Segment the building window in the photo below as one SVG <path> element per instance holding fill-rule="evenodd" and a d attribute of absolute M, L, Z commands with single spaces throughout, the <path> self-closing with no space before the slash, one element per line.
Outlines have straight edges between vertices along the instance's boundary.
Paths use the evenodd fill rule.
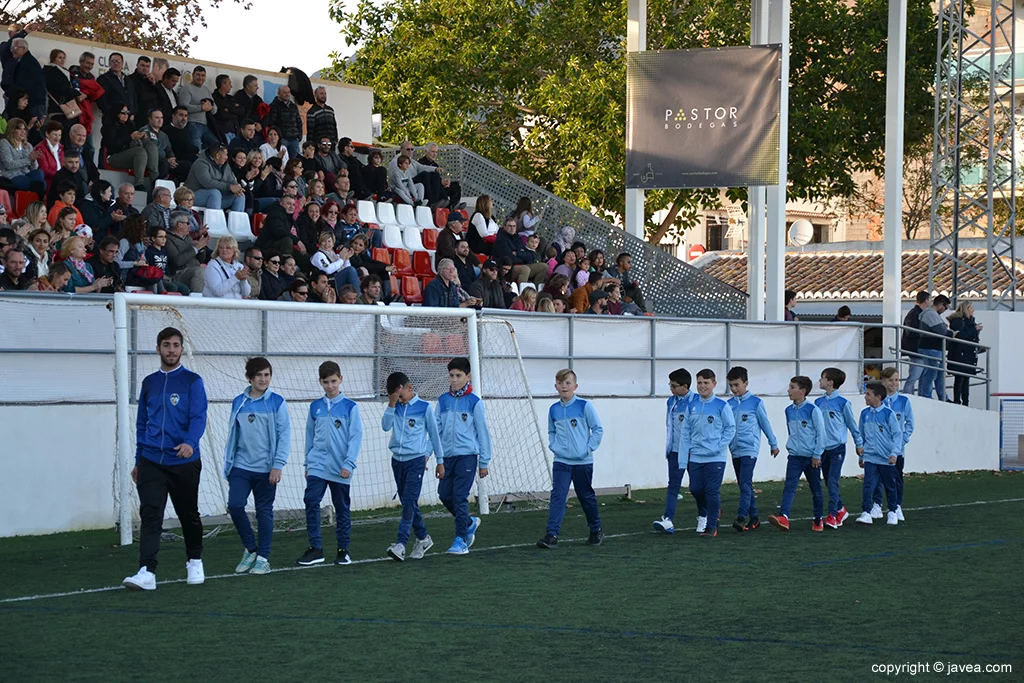
<path fill-rule="evenodd" d="M 724 245 L 725 241 L 724 237 L 727 226 L 720 223 L 717 216 L 708 216 L 706 220 L 706 234 L 705 245 L 708 251 L 720 251 L 725 249 Z"/>
<path fill-rule="evenodd" d="M 828 243 L 831 230 L 829 225 L 813 224 L 813 235 L 811 243 L 817 244 Z"/>

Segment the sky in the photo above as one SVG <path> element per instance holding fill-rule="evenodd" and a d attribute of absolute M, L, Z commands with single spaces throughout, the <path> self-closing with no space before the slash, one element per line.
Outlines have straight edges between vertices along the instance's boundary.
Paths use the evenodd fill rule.
<path fill-rule="evenodd" d="M 197 31 L 198 41 L 192 45 L 191 56 L 196 59 L 277 72 L 283 66 L 300 68 L 309 75 L 331 63 L 328 55 L 336 50 L 346 56 L 353 52 L 346 45 L 340 33 L 340 25 L 330 19 L 328 13 L 329 0 L 252 0 L 252 9 L 246 10 L 231 0 L 224 0 L 218 9 L 204 8 L 208 27 Z M 282 27 L 282 18 L 286 23 L 287 30 L 296 31 L 295 39 L 276 49 L 268 49 L 268 42 Z M 356 0 L 346 0 L 345 4 L 350 11 L 355 8 Z M 286 16 L 282 17 L 282 9 L 286 9 Z"/>

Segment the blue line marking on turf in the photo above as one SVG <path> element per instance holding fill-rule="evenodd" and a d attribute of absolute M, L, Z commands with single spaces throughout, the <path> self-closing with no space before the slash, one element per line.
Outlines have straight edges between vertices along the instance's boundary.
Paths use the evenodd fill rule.
<path fill-rule="evenodd" d="M 699 635 L 663 632 L 621 631 L 581 627 L 523 624 L 491 624 L 483 623 L 328 616 L 214 613 L 150 610 L 106 609 L 87 608 L 83 609 L 20 605 L 0 605 L 0 609 L 28 612 L 65 613 L 179 617 L 193 619 L 199 617 L 230 619 L 339 623 L 359 625 L 371 625 L 478 629 L 635 638 L 665 639 L 684 641 L 772 645 L 826 649 L 958 657 L 1013 659 L 1015 655 L 1000 653 L 986 653 L 942 651 L 840 642 L 823 643 L 767 638 Z"/>
<path fill-rule="evenodd" d="M 800 567 L 810 567 L 867 560 L 928 553 L 951 551 L 1016 543 L 1024 541 L 1024 537 L 1015 539 L 999 539 L 955 545 L 899 551 L 889 551 L 874 554 L 801 563 Z"/>

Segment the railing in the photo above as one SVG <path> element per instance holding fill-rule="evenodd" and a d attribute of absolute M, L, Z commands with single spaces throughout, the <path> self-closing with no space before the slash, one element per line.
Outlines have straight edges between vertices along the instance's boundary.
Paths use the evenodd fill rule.
<path fill-rule="evenodd" d="M 608 264 L 612 265 L 617 254 L 625 252 L 630 254 L 648 306 L 657 314 L 693 318 L 718 319 L 742 319 L 746 317 L 747 298 L 746 294 L 613 225 L 463 147 L 452 145 L 440 147 L 438 163 L 452 179 L 461 183 L 464 196 L 471 197 L 487 194 L 493 199 L 495 215 L 499 221 L 513 211 L 520 197 L 530 197 L 536 214 L 544 213 L 538 230 L 544 237 L 551 238 L 560 227 L 569 226 L 575 230 L 577 239 L 585 243 L 588 250 L 599 249 L 605 253 Z M 468 212 L 472 215 L 473 206 L 467 206 Z M 394 156 L 391 149 L 384 156 Z"/>
<path fill-rule="evenodd" d="M 985 410 L 991 410 L 992 389 L 990 364 L 991 360 L 990 347 L 979 343 L 961 340 L 919 329 L 898 325 L 881 325 L 882 329 L 892 329 L 895 333 L 895 346 L 891 346 L 887 349 L 893 358 L 879 361 L 884 364 L 894 364 L 901 369 L 900 378 L 905 381 L 909 372 L 903 372 L 902 368 L 913 369 L 932 370 L 939 366 L 944 390 L 947 376 L 967 378 L 969 387 L 983 386 L 985 391 Z M 984 373 L 979 366 L 976 373 L 951 368 L 948 359 L 948 351 L 950 343 L 963 344 L 977 349 L 979 356 L 985 357 Z M 905 331 L 940 340 L 941 360 L 917 352 L 907 351 L 902 348 L 902 335 Z M 941 361 L 937 367 L 933 362 L 937 360 Z M 959 367 L 960 363 L 953 363 Z"/>

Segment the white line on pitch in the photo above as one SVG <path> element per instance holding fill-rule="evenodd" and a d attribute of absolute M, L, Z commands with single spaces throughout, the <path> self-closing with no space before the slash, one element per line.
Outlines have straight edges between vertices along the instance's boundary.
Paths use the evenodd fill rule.
<path fill-rule="evenodd" d="M 6 604 L 113 591 L 125 589 L 121 585 L 46 594 L 42 594 L 0 599 L 0 604 Z M 1017 502 L 1024 502 L 1024 498 L 1005 499 L 936 505 L 907 508 L 907 512 L 922 511 Z M 273 569 L 271 573 L 277 573 L 333 567 L 333 563 L 326 562 L 320 565 L 304 566 L 289 566 Z M 535 543 L 520 543 L 485 547 L 477 549 L 473 553 L 510 549 L 533 547 Z M 389 556 L 354 560 L 351 565 L 368 564 L 382 562 L 395 562 Z M 642 532 L 630 532 L 615 534 L 607 534 L 605 538 L 617 538 L 648 535 L 653 532 L 646 531 Z M 244 573 L 240 574 L 231 573 L 207 576 L 205 580 L 227 579 L 248 576 Z M 186 578 L 159 581 L 156 585 L 168 585 L 186 583 Z M 561 543 L 571 543 L 584 541 L 584 538 L 560 540 Z M 435 552 L 427 555 L 439 556 L 445 553 Z M 694 528 L 679 529 L 688 532 Z M 808 517 L 801 520 L 806 521 L 812 519 Z"/>

